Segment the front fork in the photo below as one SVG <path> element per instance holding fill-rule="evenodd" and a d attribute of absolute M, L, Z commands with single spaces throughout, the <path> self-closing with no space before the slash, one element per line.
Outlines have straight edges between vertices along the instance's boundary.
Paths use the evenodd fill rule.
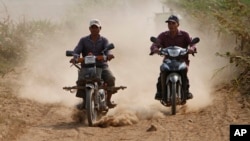
<path fill-rule="evenodd" d="M 172 86 L 174 83 L 177 84 L 177 82 L 179 79 L 178 75 L 172 73 L 168 73 L 164 71 L 162 72 L 161 73 L 161 85 L 162 89 L 163 101 L 167 103 L 167 104 L 170 103 L 171 95 Z M 176 84 L 175 86 L 177 86 Z M 178 95 L 177 97 L 179 97 Z M 175 95 L 175 92 L 174 93 Z"/>
<path fill-rule="evenodd" d="M 93 93 L 94 99 L 94 107 L 98 109 L 99 109 L 99 106 L 97 100 L 98 102 L 98 93 L 97 95 L 98 91 L 98 86 L 96 81 L 94 84 L 86 84 L 85 86 L 86 90 L 90 89 L 94 89 L 93 90 L 94 95 Z M 86 92 L 85 94 L 87 94 Z M 86 102 L 85 103 L 86 105 Z"/>
<path fill-rule="evenodd" d="M 170 97 L 171 99 L 170 95 L 171 85 L 167 84 L 170 82 L 166 82 L 167 80 L 167 76 L 170 75 L 170 74 L 164 71 L 162 71 L 161 74 L 161 84 L 163 100 L 167 102 L 170 102 Z M 187 72 L 183 71 L 180 73 L 181 77 L 181 82 L 178 83 L 182 83 L 182 84 L 178 86 L 182 86 L 182 88 L 177 88 L 178 92 L 178 97 L 180 97 L 182 101 L 185 101 L 187 98 L 187 78 L 186 73 Z M 173 83 L 177 83 L 177 78 L 174 78 L 174 76 L 172 81 L 170 77 L 169 80 Z M 180 90 L 182 91 L 179 91 Z"/>

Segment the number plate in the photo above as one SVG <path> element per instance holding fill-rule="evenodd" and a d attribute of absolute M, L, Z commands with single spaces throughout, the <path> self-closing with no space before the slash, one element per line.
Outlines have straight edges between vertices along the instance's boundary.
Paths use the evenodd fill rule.
<path fill-rule="evenodd" d="M 84 59 L 85 64 L 95 64 L 96 63 L 96 59 L 95 56 L 86 56 Z"/>

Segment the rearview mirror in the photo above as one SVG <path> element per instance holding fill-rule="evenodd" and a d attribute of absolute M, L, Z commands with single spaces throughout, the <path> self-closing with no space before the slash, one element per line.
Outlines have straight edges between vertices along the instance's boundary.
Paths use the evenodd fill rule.
<path fill-rule="evenodd" d="M 108 44 L 107 46 L 103 51 L 103 53 L 109 50 L 111 50 L 115 48 L 114 44 L 112 43 Z"/>
<path fill-rule="evenodd" d="M 156 43 L 157 43 L 157 38 L 152 36 L 153 37 L 150 37 L 151 42 Z"/>
<path fill-rule="evenodd" d="M 111 43 L 107 46 L 107 50 L 111 50 L 115 48 L 115 47 L 113 43 Z"/>
<path fill-rule="evenodd" d="M 69 56 L 67 57 L 73 56 L 74 52 L 69 50 L 66 51 L 66 56 Z"/>
<path fill-rule="evenodd" d="M 191 44 L 195 44 L 199 42 L 201 40 L 197 37 L 196 37 L 192 39 Z"/>

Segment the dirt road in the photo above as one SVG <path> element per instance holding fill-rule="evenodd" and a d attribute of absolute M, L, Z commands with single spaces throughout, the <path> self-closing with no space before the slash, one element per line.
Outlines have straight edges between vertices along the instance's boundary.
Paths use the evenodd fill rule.
<path fill-rule="evenodd" d="M 221 88 L 214 92 L 215 98 L 213 104 L 197 111 L 193 112 L 186 112 L 184 107 L 180 108 L 175 116 L 170 115 L 169 109 L 163 110 L 160 112 L 165 116 L 157 117 L 150 117 L 142 119 L 136 113 L 122 112 L 115 117 L 111 115 L 105 118 L 99 125 L 100 127 L 88 127 L 85 123 L 80 123 L 77 119 L 79 116 L 73 107 L 68 107 L 57 104 L 42 104 L 26 99 L 17 98 L 14 94 L 13 90 L 6 88 L 6 85 L 2 85 L 0 89 L 0 110 L 1 114 L 0 119 L 0 140 L 3 141 L 81 141 L 116 141 L 120 140 L 143 141 L 181 141 L 185 140 L 200 141 L 200 140 L 207 141 L 229 141 L 229 124 L 249 124 L 250 122 L 249 115 L 250 117 L 249 103 L 236 93 L 228 93 L 226 88 Z"/>
<path fill-rule="evenodd" d="M 167 28 L 165 24 L 165 19 L 160 22 L 165 26 L 158 31 L 154 20 L 155 12 L 159 12 L 163 7 L 161 3 L 152 0 L 134 1 L 123 0 L 116 3 L 112 8 L 108 6 L 102 8 L 102 6 L 92 7 L 85 7 L 83 12 L 76 11 L 79 16 L 75 17 L 74 30 L 65 32 L 65 38 L 60 35 L 57 39 L 52 38 L 53 42 L 42 41 L 30 53 L 28 60 L 24 66 L 28 68 L 22 79 L 14 78 L 14 81 L 18 79 L 23 86 L 22 93 L 17 92 L 21 86 L 6 82 L 6 78 L 0 78 L 0 141 L 120 141 L 212 141 L 229 141 L 229 124 L 250 124 L 250 105 L 237 92 L 229 93 L 229 88 L 223 87 L 217 88 L 211 92 L 207 87 L 211 82 L 211 77 L 214 70 L 224 66 L 223 61 L 213 56 L 218 50 L 219 42 L 216 34 L 211 30 L 207 31 L 196 29 L 193 20 L 188 19 L 186 13 L 182 15 L 181 28 L 189 32 L 193 36 L 199 36 L 203 40 L 199 44 L 199 52 L 192 62 L 190 70 L 193 88 L 200 88 L 193 93 L 200 95 L 194 95 L 195 98 L 187 102 L 190 103 L 199 103 L 198 110 L 188 110 L 188 107 L 184 107 L 178 110 L 175 116 L 170 115 L 170 109 L 162 106 L 158 103 L 150 108 L 149 102 L 154 101 L 153 97 L 155 81 L 159 73 L 159 66 L 162 59 L 159 57 L 149 57 L 149 48 L 151 44 L 149 40 L 149 36 L 156 36 Z M 75 110 L 73 106 L 66 106 L 57 102 L 58 98 L 63 96 L 59 90 L 66 84 L 73 84 L 76 80 L 73 74 L 77 74 L 75 70 L 69 68 L 69 59 L 64 56 L 65 50 L 72 49 L 75 45 L 80 37 L 88 33 L 88 22 L 90 17 L 100 17 L 103 22 L 103 26 L 102 33 L 111 38 L 110 41 L 116 43 L 116 49 L 113 53 L 118 55 L 115 60 L 111 62 L 119 84 L 129 85 L 126 93 L 117 99 L 119 105 L 123 103 L 128 104 L 111 111 L 110 115 L 101 120 L 97 127 L 89 127 L 85 124 L 79 121 L 79 115 Z M 61 9 L 62 5 L 56 8 L 52 1 L 44 2 L 42 6 L 29 0 L 25 3 L 21 2 L 17 4 L 13 2 L 14 8 L 10 7 L 12 12 L 23 17 L 22 9 L 27 12 L 29 18 L 38 17 L 49 17 L 57 12 L 49 12 Z M 212 103 L 208 105 L 206 100 L 208 95 L 212 95 L 214 98 Z M 226 47 L 228 41 L 220 43 Z M 142 75 L 143 79 L 136 79 L 138 75 Z M 219 78 L 226 78 L 231 75 L 227 75 Z M 69 3 L 65 3 L 65 7 L 69 7 Z M 89 17 L 83 18 L 86 13 Z M 25 98 L 18 97 L 22 94 Z M 68 102 L 68 97 L 63 99 Z M 192 26 L 188 23 L 192 20 Z M 52 104 L 46 104 L 43 102 L 49 102 Z M 201 109 L 199 106 L 205 104 Z M 178 15 L 179 10 L 175 9 Z M 112 14 L 112 20 L 109 18 Z M 60 13 L 66 12 L 61 10 Z M 47 9 L 51 6 L 51 10 Z M 113 3 L 116 1 L 109 1 Z"/>

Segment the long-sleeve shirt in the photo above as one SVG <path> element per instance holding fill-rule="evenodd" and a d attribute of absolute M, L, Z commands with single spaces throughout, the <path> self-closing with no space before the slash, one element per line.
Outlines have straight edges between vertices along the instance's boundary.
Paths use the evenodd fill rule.
<path fill-rule="evenodd" d="M 184 31 L 179 30 L 176 36 L 175 37 L 171 37 L 170 35 L 170 31 L 166 31 L 161 33 L 157 38 L 157 39 L 162 46 L 165 47 L 174 46 L 178 46 L 184 48 L 186 48 L 187 49 L 191 42 L 191 39 L 188 33 Z M 158 48 L 160 48 L 160 47 L 156 45 L 158 44 L 153 43 L 151 47 L 150 46 L 151 52 L 155 49 Z M 190 49 L 195 50 L 195 47 L 191 45 Z M 184 59 L 187 60 L 188 60 L 188 55 L 186 55 Z"/>
<path fill-rule="evenodd" d="M 105 37 L 101 36 L 100 36 L 96 42 L 92 41 L 89 34 L 88 36 L 87 36 L 83 37 L 82 37 L 77 45 L 74 50 L 74 53 L 79 55 L 79 57 L 81 53 L 82 57 L 84 57 L 90 53 L 91 53 L 96 56 L 98 55 L 102 55 L 102 52 L 104 48 L 106 48 L 109 43 L 107 39 Z M 108 67 L 108 65 L 107 61 L 97 61 L 96 67 Z M 111 53 L 112 52 L 109 51 L 105 52 L 105 55 L 107 55 Z M 82 67 L 84 67 L 84 65 L 82 62 Z"/>

